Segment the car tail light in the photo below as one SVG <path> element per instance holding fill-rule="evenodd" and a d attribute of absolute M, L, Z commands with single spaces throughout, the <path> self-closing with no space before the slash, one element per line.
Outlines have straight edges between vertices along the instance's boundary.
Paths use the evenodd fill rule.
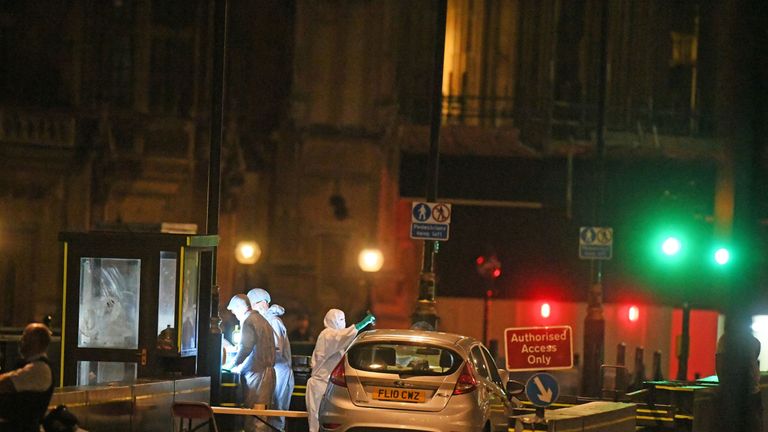
<path fill-rule="evenodd" d="M 323 423 L 322 425 L 324 430 L 332 430 L 337 428 L 341 426 L 341 424 L 339 423 Z"/>
<path fill-rule="evenodd" d="M 474 391 L 477 387 L 477 382 L 472 373 L 472 369 L 469 362 L 466 362 L 458 378 L 453 394 L 456 395 L 465 394 Z"/>
<path fill-rule="evenodd" d="M 346 388 L 347 386 L 345 374 L 345 356 L 343 356 L 339 362 L 333 370 L 330 376 L 330 382 L 338 386 L 344 387 Z"/>

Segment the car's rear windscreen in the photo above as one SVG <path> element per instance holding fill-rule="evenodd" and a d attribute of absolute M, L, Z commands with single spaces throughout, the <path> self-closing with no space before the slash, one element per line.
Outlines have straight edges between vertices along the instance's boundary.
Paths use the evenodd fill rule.
<path fill-rule="evenodd" d="M 462 362 L 461 358 L 455 351 L 442 347 L 427 344 L 410 342 L 390 342 L 371 342 L 358 344 L 351 347 L 347 354 L 349 365 L 356 369 L 372 372 L 395 373 L 402 375 L 448 375 L 456 371 Z"/>

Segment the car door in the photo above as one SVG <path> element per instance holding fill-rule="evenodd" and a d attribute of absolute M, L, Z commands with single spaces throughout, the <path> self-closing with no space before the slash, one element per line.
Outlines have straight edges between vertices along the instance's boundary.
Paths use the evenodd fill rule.
<path fill-rule="evenodd" d="M 507 431 L 509 421 L 509 417 L 512 413 L 512 403 L 507 397 L 504 384 L 495 362 L 493 358 L 485 347 L 481 345 L 481 350 L 488 366 L 490 378 L 494 385 L 494 394 L 501 402 L 499 409 L 492 412 L 497 415 L 493 420 L 493 424 L 499 426 L 499 431 Z"/>
<path fill-rule="evenodd" d="M 493 380 L 491 376 L 491 371 L 483 353 L 484 349 L 481 345 L 476 345 L 471 348 L 470 357 L 477 372 L 480 376 L 480 390 L 481 394 L 479 399 L 482 409 L 487 413 L 488 419 L 491 423 L 493 431 L 506 431 L 508 422 L 507 414 L 508 410 L 506 407 L 508 403 L 503 392 L 499 386 Z"/>

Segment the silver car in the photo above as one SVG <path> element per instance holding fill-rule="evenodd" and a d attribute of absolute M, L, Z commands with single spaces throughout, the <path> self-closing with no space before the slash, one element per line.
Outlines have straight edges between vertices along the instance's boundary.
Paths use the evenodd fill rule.
<path fill-rule="evenodd" d="M 364 333 L 355 340 L 333 371 L 319 411 L 320 430 L 329 432 L 398 431 L 507 431 L 509 418 L 514 404 L 520 404 L 512 395 L 522 391 L 523 385 L 514 382 L 504 383 L 505 371 L 499 371 L 489 351 L 476 339 L 454 334 L 412 330 L 376 330 Z"/>

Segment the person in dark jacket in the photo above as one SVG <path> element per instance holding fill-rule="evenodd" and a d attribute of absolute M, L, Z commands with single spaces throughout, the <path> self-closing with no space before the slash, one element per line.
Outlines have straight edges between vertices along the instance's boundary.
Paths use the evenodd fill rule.
<path fill-rule="evenodd" d="M 38 432 L 40 423 L 45 414 L 53 392 L 53 376 L 46 353 L 51 340 L 51 333 L 46 325 L 39 323 L 30 323 L 24 330 L 20 340 L 19 351 L 23 359 L 22 366 L 10 372 L 0 375 L 0 432 L 12 431 L 17 432 Z"/>

